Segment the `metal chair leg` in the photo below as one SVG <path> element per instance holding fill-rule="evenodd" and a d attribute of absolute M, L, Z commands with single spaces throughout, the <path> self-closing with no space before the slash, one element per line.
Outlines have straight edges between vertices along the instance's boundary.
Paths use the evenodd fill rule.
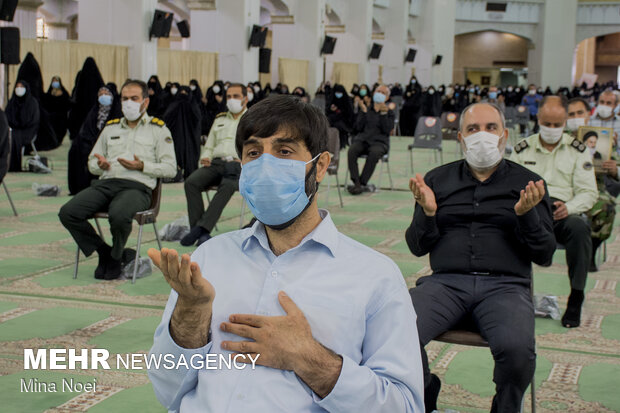
<path fill-rule="evenodd" d="M 380 167 L 379 178 L 377 187 L 377 191 L 378 193 L 381 189 L 382 176 L 383 174 L 384 163 L 382 159 L 380 159 Z"/>
<path fill-rule="evenodd" d="M 79 246 L 77 247 L 76 258 L 74 268 L 74 272 L 73 279 L 77 279 L 78 271 L 79 260 L 80 254 L 80 250 Z"/>
<path fill-rule="evenodd" d="M 390 190 L 394 190 L 393 182 L 392 180 L 391 173 L 389 165 L 389 161 L 385 161 L 389 180 L 390 184 Z"/>
<path fill-rule="evenodd" d="M 210 192 L 206 191 L 206 195 L 209 206 L 211 201 L 210 198 L 209 193 Z M 214 226 L 214 230 L 218 231 L 217 222 Z"/>
<path fill-rule="evenodd" d="M 156 225 L 156 223 L 154 222 L 152 222 L 155 234 L 159 249 L 160 249 L 161 251 L 162 247 L 160 239 Z"/>
<path fill-rule="evenodd" d="M 341 194 L 340 186 L 339 183 L 338 176 L 337 174 L 335 175 L 337 187 L 340 203 L 340 207 L 343 208 L 343 202 Z"/>
<path fill-rule="evenodd" d="M 444 164 L 443 159 L 443 152 L 441 148 L 439 150 L 439 158 L 442 166 Z"/>
<path fill-rule="evenodd" d="M 414 170 L 413 167 L 413 150 L 411 149 L 409 150 L 410 154 L 410 169 L 412 175 Z"/>
<path fill-rule="evenodd" d="M 2 184 L 4 188 L 6 194 L 12 209 L 15 216 L 18 216 L 18 214 L 15 207 L 9 192 L 5 182 L 3 180 Z"/>
<path fill-rule="evenodd" d="M 98 232 L 103 242 L 104 241 L 105 243 L 105 240 L 103 232 L 100 226 L 99 222 L 97 218 L 95 218 L 95 222 L 98 230 Z"/>
<path fill-rule="evenodd" d="M 134 267 L 132 279 L 132 285 L 133 283 L 134 285 L 137 272 L 138 264 L 140 257 L 140 253 L 141 241 L 142 237 L 143 225 L 139 225 L 138 239 L 137 242 L 136 254 L 134 263 Z"/>
<path fill-rule="evenodd" d="M 532 413 L 536 413 L 536 406 L 535 387 L 535 378 L 536 377 L 532 376 L 531 385 L 531 411 Z"/>
<path fill-rule="evenodd" d="M 330 182 L 331 180 L 329 176 L 327 176 L 327 189 L 326 200 L 325 207 L 328 208 L 329 206 L 329 198 L 330 186 Z"/>

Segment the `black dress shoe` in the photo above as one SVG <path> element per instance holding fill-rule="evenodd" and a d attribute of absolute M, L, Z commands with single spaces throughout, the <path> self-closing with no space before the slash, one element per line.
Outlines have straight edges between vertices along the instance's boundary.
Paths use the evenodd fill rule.
<path fill-rule="evenodd" d="M 584 293 L 582 290 L 578 290 L 572 289 L 567 303 L 567 307 L 565 312 L 561 320 L 562 325 L 566 328 L 574 328 L 580 326 L 580 319 L 582 306 L 584 299 Z"/>
<path fill-rule="evenodd" d="M 352 187 L 348 188 L 348 190 L 351 195 L 358 195 L 362 193 L 363 191 L 363 187 L 359 184 L 357 184 Z"/>
<path fill-rule="evenodd" d="M 107 280 L 111 280 L 118 279 L 120 276 L 122 272 L 122 265 L 120 260 L 116 260 L 112 258 L 108 261 L 107 269 L 104 277 L 106 281 Z"/>
<path fill-rule="evenodd" d="M 111 248 L 107 244 L 103 244 L 102 246 L 97 249 L 98 255 L 98 265 L 95 270 L 94 275 L 94 279 L 104 279 L 107 269 L 107 265 L 112 256 L 110 256 Z"/>
<path fill-rule="evenodd" d="M 199 226 L 194 226 L 196 227 L 191 228 L 190 232 L 186 235 L 180 240 L 180 244 L 183 246 L 191 246 L 206 232 L 207 232 L 203 227 Z"/>

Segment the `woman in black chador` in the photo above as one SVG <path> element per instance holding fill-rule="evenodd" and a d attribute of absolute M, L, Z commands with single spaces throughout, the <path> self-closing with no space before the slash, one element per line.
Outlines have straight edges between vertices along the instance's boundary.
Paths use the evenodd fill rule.
<path fill-rule="evenodd" d="M 101 131 L 108 120 L 122 117 L 121 105 L 116 86 L 109 82 L 107 85 L 99 89 L 98 94 L 97 103 L 92 107 L 85 120 L 77 136 L 72 142 L 70 153 L 68 166 L 69 188 L 70 194 L 74 195 L 90 185 L 91 181 L 98 178 L 89 172 L 87 164 L 89 155 L 96 142 Z"/>
<path fill-rule="evenodd" d="M 172 135 L 178 167 L 183 171 L 183 177 L 187 178 L 198 166 L 200 151 L 201 123 L 201 111 L 197 102 L 192 99 L 190 88 L 182 85 L 175 99 L 164 114 L 164 120 Z"/>
<path fill-rule="evenodd" d="M 328 100 L 326 104 L 326 113 L 331 126 L 338 129 L 341 149 L 348 145 L 348 139 L 353 127 L 354 117 L 353 104 L 343 85 L 337 84 L 334 87 L 332 96 L 327 98 Z"/>
<path fill-rule="evenodd" d="M 71 107 L 70 96 L 69 94 L 63 85 L 60 76 L 54 76 L 47 91 L 43 96 L 42 101 L 43 108 L 48 112 L 50 123 L 54 131 L 59 146 L 61 144 L 67 132 L 68 122 L 68 113 Z M 38 140 L 37 142 L 37 149 L 38 147 Z"/>
<path fill-rule="evenodd" d="M 25 81 L 19 79 L 16 83 L 13 94 L 6 107 L 6 114 L 9 126 L 12 128 L 12 137 L 11 158 L 9 167 L 9 171 L 16 172 L 21 171 L 22 156 L 21 155 L 22 147 L 29 145 L 32 141 L 39 128 L 40 113 L 39 108 L 39 103 L 30 91 L 30 85 Z"/>
<path fill-rule="evenodd" d="M 403 108 L 402 106 L 399 123 L 402 136 L 412 136 L 414 135 L 417 122 L 422 112 L 422 88 L 415 76 L 412 76 L 409 83 L 406 88 L 404 95 Z"/>
<path fill-rule="evenodd" d="M 85 61 L 76 83 L 74 91 L 73 102 L 72 108 L 70 112 L 68 125 L 70 140 L 76 139 L 82 125 L 91 109 L 97 102 L 99 89 L 104 86 L 104 82 L 99 70 L 93 58 L 89 56 Z"/>

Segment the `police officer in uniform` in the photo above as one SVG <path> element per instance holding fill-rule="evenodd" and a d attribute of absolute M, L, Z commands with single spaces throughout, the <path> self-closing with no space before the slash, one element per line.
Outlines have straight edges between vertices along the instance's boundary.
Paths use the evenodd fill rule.
<path fill-rule="evenodd" d="M 598 271 L 595 260 L 596 251 L 603 242 L 608 239 L 611 235 L 616 214 L 616 198 L 620 191 L 620 186 L 617 162 L 619 158 L 614 146 L 610 161 L 603 161 L 599 169 L 595 169 L 597 186 L 599 194 L 598 199 L 587 215 L 591 226 L 591 235 L 593 247 L 589 269 L 589 273 Z M 576 137 L 580 126 L 590 125 L 590 120 L 589 104 L 582 98 L 578 97 L 571 99 L 568 103 L 568 112 L 567 129 L 572 136 Z"/>
<path fill-rule="evenodd" d="M 579 326 L 585 285 L 592 249 L 589 224 L 585 215 L 596 202 L 598 195 L 592 160 L 584 144 L 563 132 L 567 119 L 567 99 L 557 96 L 548 96 L 543 99 L 538 115 L 540 132 L 529 137 L 517 144 L 511 159 L 538 174 L 546 181 L 553 206 L 554 231 L 557 242 L 565 246 L 571 289 L 566 310 L 562 318 L 562 325 L 568 328 Z"/>
<path fill-rule="evenodd" d="M 60 209 L 59 216 L 61 222 L 69 231 L 84 254 L 89 257 L 96 250 L 100 258 L 95 273 L 95 279 L 115 279 L 121 275 L 121 256 L 132 227 L 132 219 L 136 212 L 147 210 L 151 202 L 151 194 L 156 185 L 157 178 L 174 177 L 177 170 L 174 148 L 170 132 L 162 120 L 149 116 L 146 112 L 149 102 L 147 85 L 142 81 L 129 79 L 122 85 L 121 94 L 123 118 L 108 121 L 89 156 L 88 165 L 90 172 L 101 177 L 88 187 L 76 195 Z M 113 243 L 112 247 L 106 244 L 96 232 L 88 220 L 95 212 L 108 211 Z"/>
<path fill-rule="evenodd" d="M 226 91 L 226 102 L 228 111 L 217 115 L 206 141 L 201 150 L 199 166 L 185 181 L 184 185 L 187 202 L 190 227 L 190 232 L 181 239 L 181 245 L 188 246 L 195 244 L 199 245 L 211 238 L 210 234 L 226 205 L 238 187 L 241 166 L 235 147 L 235 141 L 237 126 L 246 109 L 248 101 L 246 87 L 240 84 L 231 84 Z M 205 211 L 202 193 L 213 186 L 217 186 L 217 192 Z"/>

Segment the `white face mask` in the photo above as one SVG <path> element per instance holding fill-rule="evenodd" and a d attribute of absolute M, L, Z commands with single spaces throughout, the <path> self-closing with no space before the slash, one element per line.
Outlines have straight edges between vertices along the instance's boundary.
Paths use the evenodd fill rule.
<path fill-rule="evenodd" d="M 566 127 L 568 130 L 575 131 L 581 126 L 585 126 L 585 118 L 568 118 L 567 121 Z"/>
<path fill-rule="evenodd" d="M 465 146 L 465 158 L 467 163 L 473 168 L 479 170 L 488 169 L 498 164 L 502 158 L 502 154 L 499 149 L 500 136 L 484 131 L 478 132 L 463 138 Z"/>
<path fill-rule="evenodd" d="M 600 118 L 607 118 L 612 116 L 613 112 L 613 110 L 610 106 L 598 104 L 596 111 Z"/>
<path fill-rule="evenodd" d="M 135 102 L 130 100 L 122 101 L 122 111 L 125 118 L 129 121 L 134 121 L 140 118 L 143 113 L 141 106 L 142 102 Z"/>
<path fill-rule="evenodd" d="M 253 88 L 254 92 L 257 93 L 260 91 L 260 87 L 257 85 L 256 84 Z"/>
<path fill-rule="evenodd" d="M 255 95 L 251 92 L 247 92 L 248 103 L 249 102 L 251 102 L 253 100 L 254 96 Z"/>
<path fill-rule="evenodd" d="M 236 99 L 230 99 L 228 100 L 227 101 L 227 107 L 230 112 L 234 114 L 236 114 L 240 113 L 243 109 L 243 107 L 242 100 Z"/>
<path fill-rule="evenodd" d="M 214 85 L 212 89 L 215 94 L 219 94 L 221 90 L 220 86 L 218 85 Z"/>
<path fill-rule="evenodd" d="M 532 90 L 534 89 L 530 90 L 527 92 L 531 95 L 535 95 L 536 94 L 536 90 Z"/>
<path fill-rule="evenodd" d="M 509 87 L 507 88 L 508 92 L 512 92 L 513 90 L 513 88 L 511 87 Z"/>
<path fill-rule="evenodd" d="M 20 97 L 24 96 L 26 92 L 26 88 L 24 87 L 16 87 L 15 90 L 15 94 L 19 97 Z"/>
<path fill-rule="evenodd" d="M 195 91 L 196 89 L 196 85 L 190 85 L 189 87 L 191 91 Z"/>
<path fill-rule="evenodd" d="M 430 89 L 429 91 L 428 89 L 428 94 L 432 95 L 436 92 L 432 89 Z"/>
<path fill-rule="evenodd" d="M 562 137 L 563 132 L 564 128 L 562 127 L 556 128 L 552 128 L 540 125 L 540 136 L 545 143 L 550 144 L 554 144 L 559 142 Z"/>
<path fill-rule="evenodd" d="M 176 95 L 176 94 L 178 90 L 177 88 L 171 88 L 170 91 L 172 95 Z"/>

